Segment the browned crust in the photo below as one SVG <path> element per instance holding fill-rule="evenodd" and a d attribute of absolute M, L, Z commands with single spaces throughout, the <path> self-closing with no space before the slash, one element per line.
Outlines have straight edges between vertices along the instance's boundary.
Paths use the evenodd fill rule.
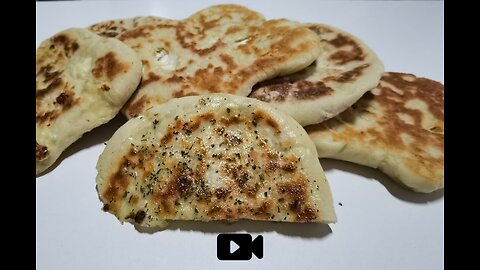
<path fill-rule="evenodd" d="M 62 46 L 63 48 L 62 52 L 68 57 L 72 55 L 78 50 L 79 46 L 77 42 L 71 39 L 71 38 L 64 34 L 59 34 L 61 35 L 57 35 L 52 38 L 53 44 L 50 46 Z"/>
<path fill-rule="evenodd" d="M 138 16 L 140 17 L 128 18 L 130 19 L 114 20 L 104 21 L 90 26 L 89 29 L 90 30 L 101 36 L 108 37 L 116 37 L 120 34 L 126 31 L 134 28 L 140 25 L 148 25 L 153 24 L 160 23 L 164 21 L 164 19 L 151 16 L 144 17 Z"/>
<path fill-rule="evenodd" d="M 221 7 L 223 16 L 210 18 L 202 14 L 196 14 L 188 19 L 175 22 L 161 23 L 154 25 L 139 26 L 118 36 L 119 39 L 133 46 L 137 45 L 135 39 L 142 38 L 153 41 L 154 32 L 164 28 L 173 31 L 175 38 L 182 48 L 206 59 L 214 52 L 227 45 L 220 40 L 208 47 L 199 47 L 199 43 L 205 38 L 208 30 L 221 26 L 223 19 L 233 16 L 228 12 L 241 12 L 245 19 L 258 20 L 257 25 L 232 24 L 226 32 L 231 33 L 238 32 L 241 28 L 248 31 L 249 36 L 246 43 L 237 47 L 243 54 L 256 54 L 258 59 L 248 66 L 242 66 L 231 56 L 221 53 L 219 57 L 222 63 L 218 66 L 210 65 L 197 70 L 193 74 L 185 75 L 181 67 L 159 81 L 163 83 L 179 85 L 179 89 L 173 92 L 172 98 L 202 94 L 206 92 L 213 93 L 223 92 L 228 93 L 236 93 L 241 86 L 250 82 L 255 77 L 276 66 L 281 65 L 296 55 L 301 54 L 318 46 L 318 42 L 311 39 L 298 45 L 298 40 L 306 36 L 311 35 L 311 31 L 306 27 L 301 26 L 295 27 L 282 26 L 282 20 L 264 21 L 258 14 L 242 7 L 238 8 L 230 7 Z M 269 51 L 261 49 L 256 42 L 264 36 L 272 37 L 275 41 Z M 139 86 L 140 93 L 143 88 L 153 81 L 147 78 L 152 78 L 152 74 L 159 74 L 145 64 L 146 74 L 151 74 L 143 77 L 144 83 Z M 161 41 L 158 46 L 165 48 L 166 42 Z M 230 80 L 225 78 L 235 78 Z"/>
<path fill-rule="evenodd" d="M 54 100 L 53 104 L 53 109 L 46 111 L 41 109 L 40 103 L 43 99 L 43 95 L 41 96 L 37 96 L 36 117 L 36 123 L 40 125 L 49 124 L 51 123 L 61 115 L 72 108 L 80 102 L 80 98 L 75 98 L 75 94 L 72 87 L 69 89 L 67 83 L 62 89 L 64 89 Z M 52 90 L 57 88 L 57 87 L 50 89 Z"/>
<path fill-rule="evenodd" d="M 322 78 L 316 81 L 309 81 L 309 75 L 315 71 L 315 63 L 305 69 L 292 74 L 271 79 L 260 83 L 254 86 L 252 91 L 249 96 L 266 102 L 283 102 L 320 99 L 324 97 L 334 94 L 334 88 L 328 83 L 354 83 L 360 76 L 364 74 L 364 70 L 370 66 L 370 64 L 365 64 L 359 65 L 349 70 Z M 308 28 L 318 34 L 324 44 L 326 43 L 335 48 L 327 57 L 333 66 L 341 66 L 352 62 L 365 60 L 366 56 L 364 52 L 357 41 L 350 37 L 328 27 L 323 25 L 313 24 Z"/>
<path fill-rule="evenodd" d="M 428 179 L 435 179 L 438 171 L 443 170 L 444 154 L 444 122 L 444 87 L 441 83 L 425 78 L 418 78 L 411 74 L 389 72 L 384 74 L 377 88 L 367 93 L 351 108 L 337 117 L 324 123 L 307 127 L 308 132 L 326 131 L 333 136 L 334 140 L 347 142 L 356 141 L 362 144 L 391 149 L 397 151 L 404 151 L 411 154 L 402 158 L 405 164 L 414 172 Z M 422 124 L 426 113 L 417 109 L 408 108 L 404 105 L 413 100 L 420 100 L 428 106 L 428 111 L 436 120 L 433 126 L 426 126 Z M 355 129 L 354 120 L 363 116 L 375 119 L 376 126 L 360 132 Z M 441 157 L 433 157 L 427 150 L 429 146 L 442 152 Z M 407 144 L 402 140 L 401 134 L 406 134 L 412 138 L 413 143 Z M 406 123 L 399 115 L 408 115 L 414 123 Z M 341 131 L 329 131 L 336 126 L 342 126 Z"/>
<path fill-rule="evenodd" d="M 39 161 L 43 160 L 44 159 L 48 156 L 48 148 L 46 146 L 38 144 L 38 142 L 36 142 L 36 160 Z"/>
<path fill-rule="evenodd" d="M 324 96 L 328 96 L 334 93 L 334 90 L 326 85 L 321 81 L 313 82 L 302 80 L 294 83 L 286 82 L 275 83 L 271 81 L 267 81 L 259 84 L 254 87 L 252 93 L 248 96 L 254 98 L 267 102 L 284 102 L 287 98 L 292 98 L 296 100 L 309 100 L 323 97 Z M 271 95 L 271 92 L 275 92 L 277 95 Z"/>
<path fill-rule="evenodd" d="M 63 78 L 63 71 L 61 68 L 73 55 L 79 48 L 77 41 L 66 33 L 60 33 L 45 41 L 39 49 L 42 52 L 37 52 L 36 93 L 36 121 L 37 125 L 49 125 L 65 112 L 69 110 L 80 102 L 80 98 L 75 96 L 74 88 Z"/>
<path fill-rule="evenodd" d="M 138 115 L 142 112 L 143 112 L 148 102 L 148 97 L 144 95 L 130 105 L 127 110 L 127 114 L 132 117 L 134 117 Z"/>
<path fill-rule="evenodd" d="M 361 61 L 365 60 L 366 56 L 364 52 L 357 41 L 345 34 L 337 33 L 333 39 L 329 39 L 325 38 L 325 34 L 337 32 L 327 26 L 317 24 L 309 25 L 309 28 L 318 34 L 322 40 L 324 42 L 328 43 L 337 49 L 334 53 L 330 55 L 328 59 L 333 63 L 337 65 L 344 65 L 350 62 L 355 61 Z"/>
<path fill-rule="evenodd" d="M 109 52 L 105 55 L 97 59 L 93 68 L 92 69 L 92 74 L 95 78 L 106 77 L 110 80 L 112 80 L 120 74 L 125 72 L 128 68 L 128 64 L 122 62 L 118 60 L 116 54 L 113 52 Z"/>
<path fill-rule="evenodd" d="M 227 220 L 232 221 L 240 219 L 271 220 L 281 213 L 291 215 L 287 220 L 303 222 L 317 220 L 320 214 L 309 196 L 309 183 L 300 169 L 299 158 L 293 155 L 287 156 L 273 150 L 262 137 L 256 139 L 259 143 L 254 147 L 249 147 L 241 136 L 233 134 L 228 127 L 233 125 L 255 130 L 258 125 L 269 127 L 277 136 L 280 132 L 280 125 L 265 112 L 258 108 L 252 113 L 238 115 L 233 109 L 222 113 L 212 112 L 200 114 L 188 119 L 175 117 L 156 147 L 148 141 L 141 145 L 132 145 L 123 157 L 118 160 L 116 168 L 106 180 L 106 185 L 101 192 L 102 201 L 107 205 L 106 210 L 115 214 L 125 201 L 135 209 L 146 199 L 149 207 L 143 212 L 133 211 L 124 218 L 133 222 L 143 224 L 157 214 L 162 219 L 174 219 L 181 208 L 181 202 L 193 203 L 195 210 L 195 219 Z M 170 148 L 171 143 L 207 126 L 211 126 L 224 141 L 221 145 L 206 145 L 208 141 L 197 138 L 191 146 L 187 142 L 184 149 L 176 151 Z M 217 173 L 226 179 L 224 185 L 219 188 L 209 187 L 204 180 L 206 169 L 218 160 L 223 162 Z M 231 149 L 236 147 L 250 149 L 246 152 L 239 153 L 223 151 L 218 155 L 208 151 L 216 147 Z M 144 196 L 137 199 L 126 191 L 133 187 L 141 191 Z M 275 180 L 288 173 L 290 180 Z M 181 155 L 181 159 L 171 159 L 176 152 Z M 158 122 L 154 120 L 151 124 L 155 126 Z"/>

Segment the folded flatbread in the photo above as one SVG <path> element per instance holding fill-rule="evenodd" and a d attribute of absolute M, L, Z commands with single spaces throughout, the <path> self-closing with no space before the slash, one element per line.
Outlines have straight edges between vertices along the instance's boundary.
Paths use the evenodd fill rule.
<path fill-rule="evenodd" d="M 331 192 L 318 158 L 315 147 L 302 127 L 289 116 L 258 100 L 226 94 L 211 94 L 200 96 L 179 98 L 151 108 L 141 116 L 131 119 L 114 134 L 97 162 L 97 189 L 105 210 L 115 215 L 121 222 L 128 221 L 144 227 L 166 226 L 168 220 L 196 220 L 201 221 L 222 220 L 233 221 L 241 219 L 293 222 L 319 222 L 330 223 L 336 221 Z"/>
<path fill-rule="evenodd" d="M 444 87 L 441 83 L 425 78 L 418 78 L 410 74 L 388 72 L 384 74 L 378 87 L 367 93 L 356 103 L 346 111 L 338 116 L 323 123 L 306 127 L 307 131 L 316 145 L 319 156 L 349 161 L 379 169 L 403 185 L 417 192 L 431 192 L 444 187 Z"/>
<path fill-rule="evenodd" d="M 63 151 L 85 133 L 113 118 L 135 90 L 141 79 L 141 63 L 132 49 L 116 39 L 104 38 L 84 29 L 76 29 L 72 28 L 61 32 L 42 42 L 36 52 L 36 173 L 39 174 L 53 164 Z"/>
<path fill-rule="evenodd" d="M 275 107 L 289 114 L 303 126 L 319 123 L 335 116 L 344 111 L 359 99 L 368 91 L 377 86 L 383 71 L 383 64 L 372 50 L 359 39 L 348 33 L 328 25 L 318 24 L 308 24 L 307 26 L 317 34 L 321 40 L 321 53 L 314 63 L 308 67 L 296 73 L 268 80 L 255 85 L 249 96 L 270 103 Z"/>

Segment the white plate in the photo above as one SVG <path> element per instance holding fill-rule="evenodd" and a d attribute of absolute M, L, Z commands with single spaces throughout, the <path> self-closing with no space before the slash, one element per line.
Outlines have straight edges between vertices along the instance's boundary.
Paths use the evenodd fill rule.
<path fill-rule="evenodd" d="M 113 215 L 103 212 L 95 188 L 96 162 L 104 143 L 124 121 L 121 116 L 80 139 L 66 151 L 50 172 L 36 179 L 36 193 L 37 269 L 48 269 L 246 269 L 444 269 L 444 205 L 443 190 L 426 196 L 405 190 L 375 170 L 339 161 L 322 160 L 333 194 L 339 223 L 330 226 L 311 224 L 283 224 L 242 221 L 232 225 L 220 223 L 175 222 L 166 230 L 151 234 L 138 232 L 131 224 L 121 225 Z M 444 68 L 443 2 L 377 2 L 343 1 L 339 2 L 299 1 L 257 1 L 241 1 L 241 3 L 264 14 L 268 18 L 284 17 L 303 22 L 319 22 L 333 25 L 352 33 L 367 43 L 384 62 L 386 71 L 408 72 L 443 82 Z M 44 39 L 66 28 L 83 27 L 102 20 L 143 15 L 151 15 L 180 19 L 219 1 L 182 1 L 129 2 L 125 1 L 101 2 L 37 2 L 37 46 Z M 264 238 L 264 257 L 261 261 L 255 258 L 246 262 L 227 262 L 216 259 L 216 238 L 219 232 L 243 232 L 255 235 L 262 234 Z"/>

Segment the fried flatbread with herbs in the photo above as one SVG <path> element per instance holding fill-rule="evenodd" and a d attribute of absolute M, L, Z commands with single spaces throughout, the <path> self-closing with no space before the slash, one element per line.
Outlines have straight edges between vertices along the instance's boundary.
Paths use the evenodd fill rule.
<path fill-rule="evenodd" d="M 121 222 L 128 221 L 144 227 L 166 226 L 169 220 L 194 220 L 201 221 L 222 220 L 233 221 L 241 219 L 290 222 L 317 222 L 330 223 L 336 221 L 331 192 L 318 158 L 315 147 L 305 131 L 294 119 L 264 103 L 254 99 L 226 94 L 211 94 L 200 96 L 179 98 L 151 108 L 141 116 L 131 119 L 114 134 L 101 155 L 97 164 L 97 189 L 105 210 L 115 215 Z"/>

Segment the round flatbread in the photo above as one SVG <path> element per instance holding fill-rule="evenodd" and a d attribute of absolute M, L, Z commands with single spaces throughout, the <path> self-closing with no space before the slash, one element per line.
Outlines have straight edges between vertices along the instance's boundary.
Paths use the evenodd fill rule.
<path fill-rule="evenodd" d="M 369 92 L 350 108 L 338 116 L 323 123 L 305 127 L 316 146 L 320 157 L 325 157 L 345 160 L 379 169 L 405 186 L 418 192 L 431 192 L 444 187 L 444 87 L 441 83 L 424 78 L 418 78 L 413 75 L 389 72 L 384 74 L 378 87 Z"/>
<path fill-rule="evenodd" d="M 358 100 L 365 93 L 377 85 L 383 72 L 383 65 L 373 51 L 359 39 L 337 28 L 321 24 L 311 24 L 307 26 L 321 38 L 321 55 L 314 63 L 305 69 L 296 73 L 262 82 L 256 85 L 249 96 L 270 103 L 275 107 L 289 114 L 303 126 L 318 123 L 335 116 L 345 110 Z"/>
<path fill-rule="evenodd" d="M 211 94 L 173 99 L 166 103 L 152 107 L 141 116 L 131 119 L 117 131 L 109 141 L 97 164 L 97 189 L 105 210 L 115 215 L 121 222 L 128 221 L 144 227 L 165 226 L 168 220 L 197 220 L 201 221 L 220 220 L 234 221 L 240 219 L 291 222 L 319 222 L 330 223 L 336 221 L 332 198 L 328 183 L 317 157 L 315 146 L 301 126 L 289 116 L 258 100 L 226 94 Z"/>
<path fill-rule="evenodd" d="M 36 52 L 36 173 L 39 174 L 52 165 L 62 152 L 85 133 L 98 126 L 107 122 L 114 117 L 135 90 L 141 78 L 141 63 L 134 52 L 119 40 L 101 37 L 85 29 L 76 29 L 72 28 L 61 32 L 42 42 Z"/>
<path fill-rule="evenodd" d="M 265 20 L 262 15 L 243 7 L 235 5 L 218 5 L 200 11 L 185 20 L 137 27 L 118 36 L 119 39 L 136 51 L 144 66 L 143 80 L 138 90 L 126 106 L 124 111 L 128 117 L 136 116 L 156 104 L 160 104 L 173 98 L 219 92 L 247 96 L 256 83 L 273 77 L 296 72 L 310 65 L 320 54 L 320 40 L 316 34 L 301 24 L 286 20 Z"/>

